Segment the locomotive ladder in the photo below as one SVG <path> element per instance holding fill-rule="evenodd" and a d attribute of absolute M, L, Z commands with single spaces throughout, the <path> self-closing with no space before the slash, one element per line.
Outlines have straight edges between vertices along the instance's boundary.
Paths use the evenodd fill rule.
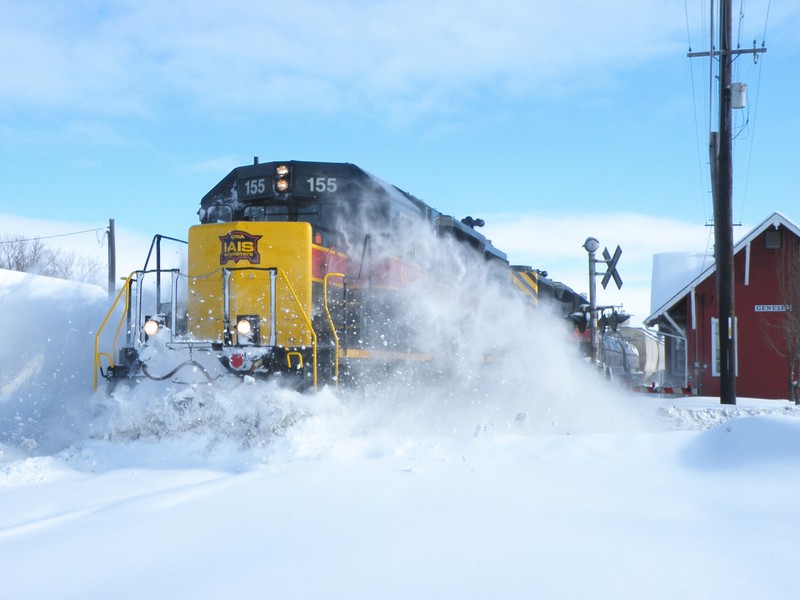
<path fill-rule="evenodd" d="M 323 301 L 325 313 L 329 324 L 334 344 L 334 377 L 335 385 L 338 389 L 339 379 L 339 337 L 329 308 L 328 287 L 328 279 L 332 277 L 336 277 L 344 280 L 345 274 L 336 272 L 332 272 L 326 274 L 323 280 Z"/>

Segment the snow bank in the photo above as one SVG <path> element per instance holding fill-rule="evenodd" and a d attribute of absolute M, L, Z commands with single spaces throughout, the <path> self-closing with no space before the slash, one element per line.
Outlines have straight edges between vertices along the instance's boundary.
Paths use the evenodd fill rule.
<path fill-rule="evenodd" d="M 320 437 L 311 420 L 285 437 L 264 463 L 247 465 L 242 461 L 252 450 L 227 450 L 239 463 L 179 465 L 174 452 L 185 456 L 191 439 L 119 443 L 94 439 L 60 455 L 19 461 L 4 468 L 0 501 L 0 564 L 16 566 L 3 572 L 4 592 L 13 598 L 159 597 L 414 598 L 690 598 L 794 598 L 800 588 L 793 573 L 800 517 L 785 504 L 797 492 L 800 469 L 796 455 L 770 474 L 759 463 L 710 472 L 696 460 L 717 452 L 725 426 L 705 432 L 527 435 L 511 432 L 439 437 L 385 430 Z M 787 443 L 796 432 L 783 429 L 786 417 L 766 418 L 739 439 L 779 436 Z"/>
<path fill-rule="evenodd" d="M 149 382 L 111 397 L 91 394 L 93 333 L 106 311 L 105 292 L 95 288 L 0 272 L 0 316 L 13 341 L 0 350 L 0 565 L 4 597 L 20 599 L 281 597 L 285 598 L 664 598 L 793 599 L 800 595 L 795 559 L 800 551 L 800 514 L 790 509 L 800 490 L 800 422 L 797 408 L 785 402 L 748 400 L 724 409 L 707 397 L 672 401 L 622 393 L 590 376 L 557 345 L 534 344 L 529 332 L 517 332 L 530 346 L 530 358 L 480 378 L 475 372 L 445 384 L 378 386 L 357 393 L 329 390 L 303 395 L 271 386 L 233 385 L 220 394 L 202 386 L 177 389 Z"/>
<path fill-rule="evenodd" d="M 800 456 L 800 419 L 767 414 L 757 416 L 733 419 L 726 423 L 705 431 L 693 439 L 684 452 L 684 458 L 690 465 L 706 470 L 745 468 L 779 468 L 796 467 Z M 797 416 L 797 412 L 792 411 L 793 416 Z"/>
<path fill-rule="evenodd" d="M 0 270 L 0 329 L 5 335 L 6 343 L 0 345 L 0 443 L 23 447 L 38 453 L 51 453 L 84 437 L 89 419 L 85 411 L 92 388 L 94 334 L 104 315 L 108 302 L 106 292 L 98 286 L 15 272 Z"/>

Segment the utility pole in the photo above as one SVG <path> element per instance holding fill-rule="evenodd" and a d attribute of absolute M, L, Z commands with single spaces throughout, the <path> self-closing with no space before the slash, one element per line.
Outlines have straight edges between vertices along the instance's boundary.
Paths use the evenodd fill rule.
<path fill-rule="evenodd" d="M 713 45 L 709 52 L 688 53 L 688 57 L 708 56 L 713 63 L 714 56 L 719 58 L 719 132 L 711 132 L 709 144 L 713 202 L 718 320 L 720 395 L 720 403 L 736 405 L 736 356 L 733 237 L 732 201 L 733 179 L 732 142 L 732 62 L 734 56 L 752 53 L 756 59 L 759 52 L 767 52 L 765 47 L 749 49 L 731 49 L 732 19 L 731 0 L 720 0 L 719 17 L 719 50 L 714 52 Z M 712 22 L 714 8 L 711 0 Z"/>
<path fill-rule="evenodd" d="M 115 272 L 115 226 L 114 219 L 109 219 L 108 236 L 108 293 L 109 299 L 113 299 L 115 292 L 115 281 L 116 277 Z"/>
<path fill-rule="evenodd" d="M 718 328 L 720 371 L 720 403 L 736 405 L 736 340 L 734 336 L 735 310 L 732 202 L 732 137 L 731 90 L 732 76 L 731 33 L 732 27 L 731 0 L 721 0 L 720 13 L 719 102 L 719 145 L 716 160 L 717 183 L 713 211 L 715 223 L 715 258 L 717 270 L 716 280 L 718 303 Z"/>

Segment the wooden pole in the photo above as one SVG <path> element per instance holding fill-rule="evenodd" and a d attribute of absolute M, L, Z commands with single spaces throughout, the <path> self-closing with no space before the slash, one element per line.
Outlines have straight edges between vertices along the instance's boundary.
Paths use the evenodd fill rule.
<path fill-rule="evenodd" d="M 731 33 L 732 27 L 731 0 L 720 0 L 720 15 L 719 98 L 719 131 L 716 167 L 716 193 L 714 197 L 715 249 L 718 314 L 718 325 L 720 373 L 720 404 L 736 404 L 736 359 L 734 277 L 732 200 L 733 167 L 732 162 L 732 131 L 731 92 L 732 74 Z"/>
<path fill-rule="evenodd" d="M 709 143 L 714 221 L 716 278 L 717 287 L 720 388 L 720 403 L 725 404 L 736 404 L 736 328 L 735 311 L 732 200 L 733 178 L 732 151 L 732 111 L 731 100 L 732 66 L 733 57 L 744 54 L 753 54 L 756 61 L 759 54 L 766 52 L 766 47 L 756 48 L 755 41 L 752 49 L 732 49 L 732 19 L 731 0 L 720 0 L 719 17 L 719 49 L 715 51 L 713 45 L 714 0 L 711 1 L 712 44 L 709 52 L 688 52 L 689 57 L 709 57 L 713 81 L 713 69 L 714 57 L 719 57 L 719 131 L 711 133 Z"/>
<path fill-rule="evenodd" d="M 116 278 L 115 271 L 115 224 L 114 219 L 109 219 L 108 236 L 108 295 L 110 299 L 113 299 L 115 295 L 115 282 Z"/>

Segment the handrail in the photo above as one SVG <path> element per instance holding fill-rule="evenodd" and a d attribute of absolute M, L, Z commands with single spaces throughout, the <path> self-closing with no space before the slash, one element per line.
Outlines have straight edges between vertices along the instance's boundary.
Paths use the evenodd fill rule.
<path fill-rule="evenodd" d="M 94 355 L 94 390 L 97 390 L 97 374 L 101 367 L 101 357 L 106 357 L 109 361 L 110 367 L 114 367 L 114 356 L 117 350 L 119 336 L 130 308 L 130 288 L 135 275 L 141 271 L 134 271 L 126 278 L 125 283 L 118 294 L 95 336 Z M 262 268 L 242 267 L 244 268 L 221 269 L 225 271 L 264 270 L 279 274 L 287 286 L 298 308 L 312 339 L 313 379 L 313 384 L 315 391 L 318 386 L 318 337 L 311 320 L 299 297 L 284 271 L 277 267 Z M 124 293 L 125 297 L 125 307 L 113 340 L 112 353 L 99 351 L 99 339 Z M 338 374 L 338 338 L 337 340 L 337 376 Z M 343 274 L 331 274 L 343 277 Z M 328 318 L 332 321 L 328 312 Z M 334 337 L 336 338 L 335 328 Z"/>
<path fill-rule="evenodd" d="M 156 248 L 156 268 L 155 272 L 157 273 L 156 282 L 156 306 L 160 308 L 161 302 L 161 278 L 160 276 L 163 271 L 161 267 L 161 240 L 164 239 L 188 245 L 188 241 L 183 240 L 159 234 L 156 234 L 151 243 L 142 271 L 146 272 L 152 253 L 154 245 Z"/>
<path fill-rule="evenodd" d="M 318 384 L 318 344 L 317 335 L 312 323 L 308 315 L 292 285 L 284 271 L 278 267 L 234 267 L 232 268 L 222 268 L 223 273 L 230 273 L 234 271 L 264 271 L 279 274 L 289 289 L 311 335 L 312 339 L 313 379 L 313 386 L 316 391 Z M 227 314 L 230 309 L 225 305 L 223 308 Z M 225 334 L 228 335 L 228 330 L 229 324 L 227 324 Z M 274 301 L 274 295 L 272 294 Z"/>
<path fill-rule="evenodd" d="M 277 267 L 273 267 L 281 276 L 286 283 L 308 327 L 312 337 L 313 376 L 313 384 L 315 391 L 317 388 L 317 368 L 318 364 L 317 349 L 317 335 L 314 329 L 313 325 L 301 303 L 299 298 L 284 271 Z"/>
<path fill-rule="evenodd" d="M 137 271 L 133 271 L 125 280 L 125 284 L 121 288 L 108 313 L 99 328 L 95 336 L 94 351 L 94 369 L 93 390 L 96 391 L 97 387 L 97 374 L 101 366 L 100 356 L 105 356 L 109 358 L 109 367 L 114 368 L 114 361 L 113 357 L 116 353 L 118 337 L 128 311 L 130 294 L 128 293 L 133 276 Z M 124 292 L 125 294 L 125 308 L 114 338 L 111 353 L 103 352 L 99 352 L 99 338 L 113 313 Z"/>
<path fill-rule="evenodd" d="M 336 272 L 330 272 L 332 273 L 327 273 L 323 279 L 323 302 L 324 308 L 331 330 L 334 342 L 334 368 L 335 384 L 338 389 L 339 377 L 339 339 L 332 316 L 329 309 L 327 286 L 329 277 L 338 277 L 345 278 L 345 274 Z"/>

